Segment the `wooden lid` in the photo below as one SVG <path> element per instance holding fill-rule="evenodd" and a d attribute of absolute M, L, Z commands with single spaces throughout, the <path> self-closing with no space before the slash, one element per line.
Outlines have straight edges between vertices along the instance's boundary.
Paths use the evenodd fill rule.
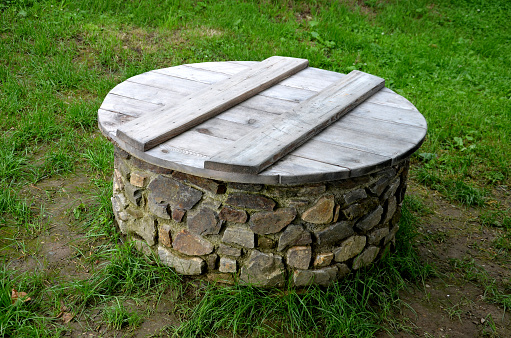
<path fill-rule="evenodd" d="M 152 71 L 133 77 L 118 85 L 108 94 L 98 112 L 99 126 L 103 133 L 120 147 L 135 156 L 152 164 L 208 178 L 248 183 L 283 184 L 306 183 L 360 176 L 391 165 L 411 155 L 420 145 L 424 139 L 427 127 L 425 119 L 410 102 L 383 86 L 383 79 L 357 71 L 346 75 L 309 67 L 307 60 L 290 58 L 273 57 L 261 62 L 215 62 L 185 65 Z"/>

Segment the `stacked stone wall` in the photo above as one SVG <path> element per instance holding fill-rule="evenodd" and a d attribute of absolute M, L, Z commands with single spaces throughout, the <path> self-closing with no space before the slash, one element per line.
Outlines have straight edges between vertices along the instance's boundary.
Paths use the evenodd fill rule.
<path fill-rule="evenodd" d="M 122 150 L 116 147 L 112 204 L 116 221 L 121 232 L 135 242 L 138 249 L 146 254 L 156 253 L 162 262 L 184 275 L 202 275 L 214 280 L 231 282 L 235 279 L 265 287 L 284 287 L 288 280 L 295 286 L 302 287 L 313 283 L 325 286 L 353 271 L 369 265 L 394 245 L 406 183 L 409 164 L 408 160 L 378 172 L 355 178 L 312 184 L 290 186 L 235 183 L 215 181 L 155 166 L 131 156 Z"/>

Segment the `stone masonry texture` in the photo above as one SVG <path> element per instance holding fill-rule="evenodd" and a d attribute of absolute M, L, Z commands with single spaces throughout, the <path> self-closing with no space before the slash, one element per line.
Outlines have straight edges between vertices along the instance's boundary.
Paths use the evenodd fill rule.
<path fill-rule="evenodd" d="M 132 240 L 143 254 L 159 256 L 161 262 L 181 274 L 216 280 L 221 275 L 223 280 L 237 280 L 262 287 L 286 287 L 287 283 L 299 288 L 313 284 L 327 286 L 357 270 L 372 264 L 389 248 L 394 249 L 403 199 L 405 194 L 409 163 L 408 159 L 379 171 L 353 178 L 300 185 L 271 185 L 223 182 L 154 166 L 116 148 L 115 152 L 112 205 L 117 226 L 123 235 Z"/>

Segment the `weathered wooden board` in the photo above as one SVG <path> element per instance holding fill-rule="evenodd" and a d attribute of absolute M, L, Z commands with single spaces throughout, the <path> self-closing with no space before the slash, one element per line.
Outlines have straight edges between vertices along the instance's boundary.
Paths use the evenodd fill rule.
<path fill-rule="evenodd" d="M 353 71 L 348 75 L 298 106 L 293 112 L 274 120 L 272 125 L 255 131 L 247 135 L 231 148 L 224 149 L 210 160 L 205 162 L 205 168 L 207 169 L 256 174 L 277 161 L 337 120 L 384 86 L 384 80 L 375 76 L 357 71 Z"/>
<path fill-rule="evenodd" d="M 262 62 L 249 70 L 234 75 L 228 79 L 214 84 L 198 94 L 190 97 L 177 107 L 170 109 L 160 109 L 150 116 L 145 116 L 124 125 L 117 130 L 118 137 L 138 149 L 145 151 L 183 132 L 270 87 L 308 66 L 308 60 L 280 57 L 272 57 Z"/>

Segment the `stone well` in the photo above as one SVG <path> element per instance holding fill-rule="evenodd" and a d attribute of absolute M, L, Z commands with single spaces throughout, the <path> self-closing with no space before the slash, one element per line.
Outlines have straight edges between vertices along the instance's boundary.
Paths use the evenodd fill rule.
<path fill-rule="evenodd" d="M 112 203 L 116 222 L 121 232 L 133 241 L 141 252 L 158 256 L 162 262 L 181 274 L 227 282 L 239 281 L 267 287 L 284 287 L 289 282 L 298 287 L 314 284 L 324 286 L 372 263 L 394 246 L 402 202 L 405 194 L 410 155 L 421 145 L 426 133 L 426 124 L 421 114 L 404 98 L 385 88 L 380 90 L 301 146 L 283 155 L 259 172 L 225 171 L 206 168 L 205 163 L 227 147 L 243 143 L 244 136 L 258 128 L 263 130 L 275 122 L 275 117 L 295 108 L 343 77 L 343 74 L 308 68 L 236 105 L 219 115 L 149 149 L 142 149 L 118 132 L 124 125 L 167 107 L 174 107 L 187 98 L 259 63 L 251 62 L 218 62 L 173 67 L 141 74 L 121 83 L 110 92 L 99 111 L 99 125 L 104 135 L 115 144 L 114 178 Z"/>

